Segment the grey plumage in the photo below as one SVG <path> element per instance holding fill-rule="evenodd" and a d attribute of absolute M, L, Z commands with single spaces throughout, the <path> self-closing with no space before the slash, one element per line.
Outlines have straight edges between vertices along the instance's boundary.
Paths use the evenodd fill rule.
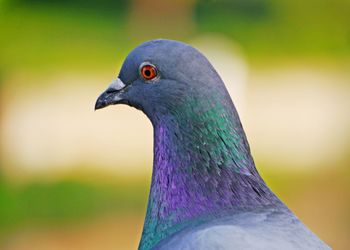
<path fill-rule="evenodd" d="M 303 250 L 316 249 L 330 249 L 316 236 L 307 228 L 287 209 L 266 208 L 260 209 L 237 211 L 228 216 L 212 220 L 195 227 L 189 227 L 158 244 L 156 249 L 179 249 L 186 250 L 199 249 L 203 250 L 222 249 L 230 249 L 263 250 L 267 249 L 272 250 L 290 250 L 299 249 Z"/>
<path fill-rule="evenodd" d="M 96 109 L 119 103 L 127 104 L 143 111 L 151 120 L 154 130 L 154 161 L 152 181 L 147 212 L 139 249 L 308 249 L 330 249 L 301 223 L 267 186 L 256 169 L 245 134 L 236 110 L 222 80 L 207 59 L 197 50 L 183 43 L 167 40 L 154 40 L 142 44 L 130 53 L 123 64 L 119 76 L 98 99 L 95 106 Z"/>

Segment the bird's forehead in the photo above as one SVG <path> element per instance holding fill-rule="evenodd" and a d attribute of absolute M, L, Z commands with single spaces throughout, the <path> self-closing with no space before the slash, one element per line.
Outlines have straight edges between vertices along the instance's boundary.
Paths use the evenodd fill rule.
<path fill-rule="evenodd" d="M 180 42 L 168 40 L 151 40 L 153 41 L 146 42 L 142 44 L 133 50 L 129 55 L 127 59 L 132 61 L 136 64 L 146 61 L 151 61 L 155 63 L 166 63 L 172 61 L 181 60 L 185 56 L 194 53 L 194 49 L 188 45 Z"/>
<path fill-rule="evenodd" d="M 144 43 L 137 47 L 128 55 L 123 64 L 119 77 L 127 83 L 136 80 L 139 76 L 139 67 L 144 62 L 149 62 L 156 66 L 161 73 L 163 77 L 180 80 L 187 80 L 184 78 L 192 78 L 200 73 L 212 71 L 210 63 L 207 60 L 199 51 L 189 45 L 181 42 L 169 40 L 153 40 Z"/>
<path fill-rule="evenodd" d="M 173 67 L 182 62 L 186 61 L 185 58 L 190 56 L 190 54 L 197 53 L 195 49 L 183 43 L 177 41 L 167 40 L 153 40 L 144 43 L 137 47 L 132 51 L 128 55 L 123 64 L 122 68 L 120 72 L 120 77 L 127 81 L 133 80 L 137 77 L 139 66 L 144 62 L 149 62 L 155 65 L 160 69 L 164 70 L 169 67 Z"/>

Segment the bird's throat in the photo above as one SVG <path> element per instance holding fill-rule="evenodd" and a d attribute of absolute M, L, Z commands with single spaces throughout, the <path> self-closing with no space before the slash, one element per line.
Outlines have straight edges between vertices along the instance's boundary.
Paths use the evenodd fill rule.
<path fill-rule="evenodd" d="M 206 110 L 181 112 L 174 115 L 163 116 L 153 121 L 154 131 L 154 162 L 152 180 L 148 206 L 144 229 L 140 247 L 146 244 L 152 244 L 184 227 L 186 223 L 210 216 L 216 216 L 227 211 L 244 207 L 266 205 L 272 202 L 271 193 L 256 171 L 250 152 L 249 146 L 236 111 L 233 104 L 228 103 L 229 107 L 222 105 L 214 105 Z"/>

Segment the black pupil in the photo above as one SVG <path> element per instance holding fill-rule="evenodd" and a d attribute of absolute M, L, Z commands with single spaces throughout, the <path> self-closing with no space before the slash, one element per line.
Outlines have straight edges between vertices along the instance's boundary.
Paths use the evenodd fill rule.
<path fill-rule="evenodd" d="M 151 75 L 151 71 L 148 69 L 147 68 L 144 72 L 144 74 L 148 77 L 152 76 Z"/>

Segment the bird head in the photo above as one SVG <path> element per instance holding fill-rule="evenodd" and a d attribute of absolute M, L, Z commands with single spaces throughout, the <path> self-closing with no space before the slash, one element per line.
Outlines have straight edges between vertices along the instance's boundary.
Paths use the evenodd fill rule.
<path fill-rule="evenodd" d="M 176 41 L 159 39 L 146 42 L 137 47 L 128 55 L 123 64 L 118 76 L 102 94 L 98 98 L 96 102 L 95 109 L 100 109 L 110 105 L 122 103 L 127 104 L 143 111 L 151 120 L 155 116 L 166 115 L 173 112 L 181 112 L 182 107 L 190 105 L 194 106 L 197 101 L 216 96 L 220 97 L 219 93 L 226 90 L 220 78 L 208 60 L 196 49 L 186 44 Z"/>

